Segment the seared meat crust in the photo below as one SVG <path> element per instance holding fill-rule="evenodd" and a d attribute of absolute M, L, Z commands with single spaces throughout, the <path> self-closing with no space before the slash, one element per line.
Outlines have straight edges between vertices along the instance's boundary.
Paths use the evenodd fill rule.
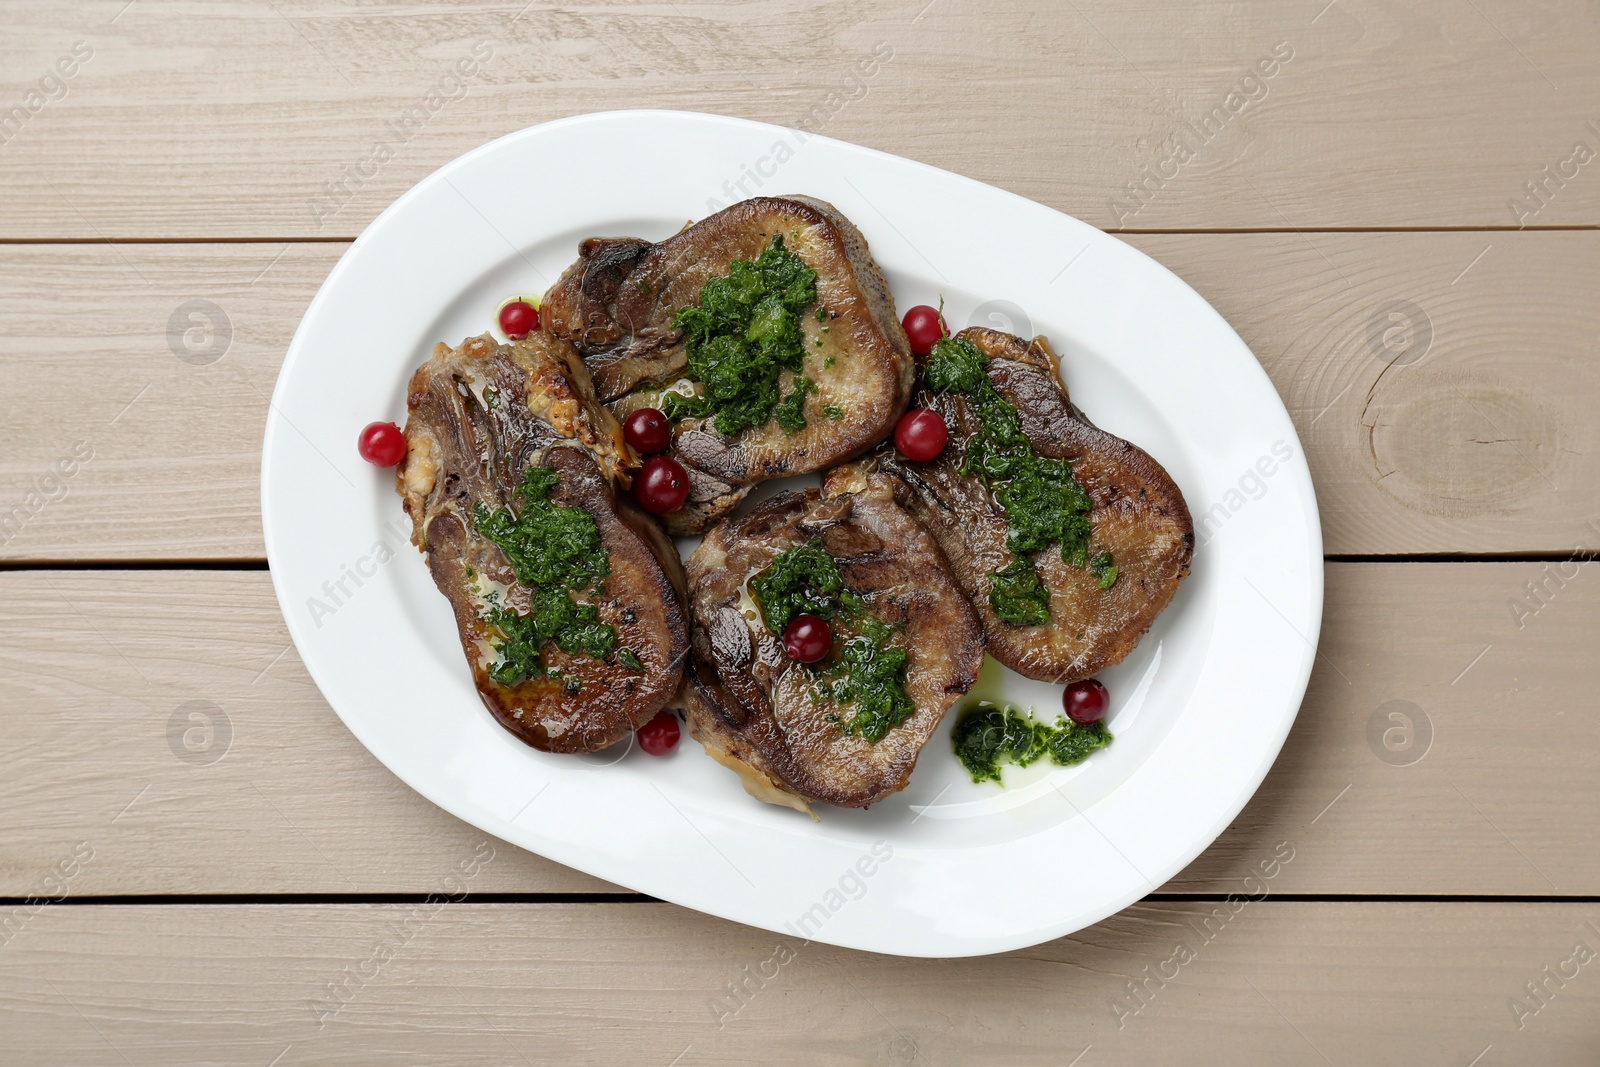
<path fill-rule="evenodd" d="M 703 419 L 680 422 L 670 452 L 690 473 L 689 504 L 665 518 L 668 530 L 678 536 L 701 533 L 733 508 L 758 481 L 822 469 L 860 454 L 887 435 L 907 406 L 915 364 L 885 281 L 857 227 L 829 204 L 806 197 L 760 197 L 738 203 L 657 244 L 633 238 L 591 238 L 581 243 L 579 257 L 546 296 L 541 312 L 545 329 L 576 344 L 594 376 L 598 396 L 621 418 L 636 408 L 661 406 L 661 392 L 686 378 L 687 360 L 683 334 L 671 325 L 679 310 L 697 301 L 705 282 L 726 275 L 732 259 L 755 260 L 776 235 L 817 274 L 817 307 L 825 310 L 826 322 L 804 315 L 806 374 L 818 387 L 804 402 L 807 427 L 788 434 L 773 420 L 731 436 L 716 433 Z M 781 391 L 790 392 L 794 374 L 784 371 Z"/>
<path fill-rule="evenodd" d="M 687 564 L 693 624 L 693 663 L 684 696 L 689 729 L 713 757 L 739 772 L 749 791 L 761 799 L 805 810 L 812 799 L 847 807 L 864 807 L 902 788 L 948 708 L 975 683 L 984 652 L 981 628 L 934 541 L 896 502 L 894 480 L 847 465 L 831 472 L 823 490 L 780 494 L 738 519 L 724 521 L 707 536 Z M 829 716 L 850 719 L 850 708 L 817 696 L 812 670 L 786 658 L 780 639 L 768 632 L 747 590 L 748 582 L 784 550 L 816 540 L 836 560 L 847 587 L 866 598 L 868 613 L 886 624 L 904 626 L 891 642 L 908 650 L 904 689 L 917 710 L 876 744 L 845 733 Z"/>
<path fill-rule="evenodd" d="M 1050 597 L 1051 618 L 1044 626 L 1022 627 L 1001 622 L 989 605 L 990 577 L 1016 558 L 1007 548 L 1005 514 L 980 480 L 959 472 L 978 423 L 966 397 L 953 393 L 935 395 L 919 384 L 912 404 L 938 410 L 950 428 L 949 446 L 932 462 L 909 462 L 887 442 L 870 457 L 874 468 L 895 477 L 911 490 L 906 507 L 935 537 L 982 619 L 991 656 L 1029 678 L 1065 683 L 1087 678 L 1125 658 L 1173 596 L 1189 569 L 1194 545 L 1193 523 L 1181 492 L 1162 466 L 1143 450 L 1094 426 L 1071 402 L 1056 357 L 1043 337 L 1029 341 L 995 330 L 972 327 L 956 335 L 971 341 L 988 360 L 986 371 L 997 392 L 1017 407 L 1023 428 L 1038 455 L 1069 460 L 1075 478 L 1093 500 L 1091 551 L 1111 550 L 1119 577 L 1109 590 L 1100 590 L 1091 571 L 1064 562 L 1054 547 L 1032 555 Z"/>
<path fill-rule="evenodd" d="M 485 334 L 454 348 L 441 344 L 412 377 L 408 391 L 407 452 L 395 480 L 413 525 L 412 542 L 424 552 L 435 582 L 453 606 L 461 642 L 480 695 L 500 723 L 532 747 L 555 752 L 597 751 L 621 739 L 652 717 L 679 689 L 688 644 L 681 561 L 659 525 L 637 508 L 625 490 L 630 454 L 614 419 L 596 400 L 581 361 L 571 345 L 537 331 L 524 341 L 501 346 Z M 583 509 L 595 520 L 612 572 L 587 598 L 617 634 L 617 648 L 633 651 L 644 670 L 630 669 L 613 653 L 603 660 L 544 644 L 543 658 L 561 677 L 531 677 L 513 686 L 500 685 L 487 673 L 498 659 L 492 645 L 500 635 L 484 618 L 490 591 L 500 592 L 502 606 L 527 613 L 530 596 L 497 546 L 476 534 L 472 505 L 520 507 L 515 491 L 533 465 L 548 467 L 560 476 L 551 500 Z"/>

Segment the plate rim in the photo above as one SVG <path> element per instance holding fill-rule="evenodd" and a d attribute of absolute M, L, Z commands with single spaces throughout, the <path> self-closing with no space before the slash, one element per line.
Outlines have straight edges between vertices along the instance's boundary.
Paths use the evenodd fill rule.
<path fill-rule="evenodd" d="M 288 346 L 272 394 L 262 445 L 261 489 L 263 537 L 275 594 L 299 656 L 326 701 L 356 738 L 390 772 L 429 801 L 480 830 L 552 860 L 608 880 L 625 882 L 614 873 L 599 873 L 566 857 L 566 848 L 532 848 L 480 823 L 473 811 L 417 781 L 383 757 L 331 697 L 314 656 L 306 656 L 308 641 L 285 577 L 273 561 L 282 553 L 276 549 L 270 483 L 278 420 L 274 418 L 314 323 L 342 278 L 360 258 L 361 252 L 421 197 L 449 175 L 499 151 L 507 143 L 568 127 L 635 119 L 702 122 L 777 135 L 802 134 L 805 144 L 816 143 L 919 169 L 981 189 L 982 196 L 1000 196 L 1055 215 L 1113 242 L 1139 259 L 1142 270 L 1157 270 L 1194 295 L 1200 307 L 1252 358 L 1239 371 L 1258 375 L 1275 398 L 1295 452 L 1282 468 L 1298 486 L 1306 540 L 1306 647 L 1285 692 L 1292 693 L 1292 707 L 1275 721 L 1276 729 L 1260 737 L 1262 757 L 1250 773 L 1233 775 L 1234 789 L 1207 830 L 1190 836 L 1172 859 L 1146 878 L 1158 889 L 1214 843 L 1255 795 L 1276 760 L 1303 704 L 1320 638 L 1325 580 L 1320 514 L 1302 440 L 1265 368 L 1220 312 L 1168 268 L 1133 245 L 1084 221 L 1005 189 L 911 159 L 845 141 L 737 117 L 682 110 L 643 108 L 611 110 L 572 115 L 507 133 L 448 161 L 406 190 L 372 220 L 331 269 L 305 311 Z M 886 954 L 940 958 L 989 954 L 1031 946 L 1089 926 L 1143 898 L 1149 891 L 1138 888 L 1108 899 L 1060 923 L 958 947 L 942 942 L 940 951 L 920 952 L 901 946 L 890 948 L 819 934 L 811 939 Z M 772 931 L 778 927 L 700 903 L 662 897 L 680 905 Z"/>

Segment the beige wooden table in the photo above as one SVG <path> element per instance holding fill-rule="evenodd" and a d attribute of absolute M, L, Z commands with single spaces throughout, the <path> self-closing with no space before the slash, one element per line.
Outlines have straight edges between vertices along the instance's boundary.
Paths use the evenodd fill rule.
<path fill-rule="evenodd" d="M 1600 1056 L 1600 654 L 1600 427 L 1600 161 L 1600 11 L 1579 0 L 1277 0 L 1255 4 L 1023 0 L 485 3 L 271 0 L 10 0 L 0 7 L 0 755 L 0 1062 L 63 1064 L 977 1063 L 1102 1064 L 1594 1064 Z M 1174 269 L 1213 303 L 1251 345 L 1293 413 L 1317 483 L 1328 555 L 1322 652 L 1292 736 L 1255 800 L 1209 851 L 1151 898 L 1076 936 L 1006 956 L 950 962 L 907 961 L 793 942 L 639 897 L 493 840 L 430 806 L 371 758 L 328 709 L 290 646 L 264 566 L 256 481 L 267 399 L 292 329 L 345 245 L 393 198 L 448 159 L 504 132 L 569 114 L 637 105 L 715 111 L 806 127 L 977 177 L 1111 229 Z M 441 80 L 475 46 L 493 54 L 465 84 Z M 464 902 L 438 903 L 464 862 L 475 868 Z M 1262 900 L 1251 873 L 1288 854 Z M 891 53 L 869 78 L 855 64 L 875 49 Z M 617 154 L 551 166 L 625 166 Z M 184 337 L 196 307 L 212 326 Z"/>

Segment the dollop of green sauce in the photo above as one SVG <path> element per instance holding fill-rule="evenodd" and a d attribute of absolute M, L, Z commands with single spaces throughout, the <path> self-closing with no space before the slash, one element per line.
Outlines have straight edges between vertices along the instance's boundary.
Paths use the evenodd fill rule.
<path fill-rule="evenodd" d="M 827 690 L 833 701 L 853 706 L 854 711 L 850 718 L 836 720 L 847 735 L 858 735 L 875 744 L 912 715 L 917 710 L 903 689 L 908 656 L 906 650 L 887 644 L 894 628 L 869 617 L 860 620 L 861 635 L 845 641 L 837 653 L 833 667 L 826 674 L 831 680 Z"/>
<path fill-rule="evenodd" d="M 774 634 L 780 634 L 795 615 L 812 614 L 831 622 L 842 612 L 858 616 L 864 607 L 861 597 L 847 588 L 836 562 L 819 543 L 814 541 L 783 551 L 749 582 L 750 593 L 761 611 L 765 625 Z"/>
<path fill-rule="evenodd" d="M 1028 713 L 1007 705 L 998 705 L 985 701 L 963 712 L 951 733 L 955 754 L 977 784 L 986 781 L 1001 783 L 1001 767 L 1007 763 L 1026 767 L 1047 756 L 1053 763 L 1064 766 L 1083 762 L 1092 752 L 1110 744 L 1114 737 L 1102 722 L 1079 725 L 1062 716 L 1053 726 L 1038 722 Z"/>
<path fill-rule="evenodd" d="M 732 435 L 775 418 L 787 433 L 796 433 L 807 425 L 803 409 L 805 397 L 816 389 L 813 381 L 801 375 L 805 354 L 801 314 L 816 301 L 816 273 L 784 246 L 782 235 L 776 235 L 755 261 L 732 260 L 727 275 L 705 283 L 696 302 L 679 310 L 672 325 L 685 332 L 688 375 L 703 385 L 703 396 L 687 397 L 668 392 L 661 398 L 664 412 L 670 420 L 713 417 L 712 427 L 720 434 Z M 780 376 L 785 369 L 796 373 L 791 393 L 780 397 Z"/>
<path fill-rule="evenodd" d="M 583 653 L 599 659 L 613 652 L 617 643 L 615 628 L 600 621 L 596 607 L 573 599 L 572 594 L 599 588 L 611 570 L 595 521 L 584 508 L 557 504 L 549 499 L 559 479 L 555 472 L 535 465 L 527 470 L 518 491 L 522 506 L 519 513 L 505 505 L 492 510 L 479 500 L 471 509 L 477 532 L 497 546 L 509 562 L 518 582 L 530 590 L 530 612 L 524 615 L 498 603 L 498 593 L 490 593 L 484 618 L 504 636 L 494 647 L 499 659 L 489 670 L 491 679 L 509 687 L 547 672 L 539 649 L 548 640 L 570 654 Z"/>
<path fill-rule="evenodd" d="M 866 600 L 848 588 L 835 560 L 815 541 L 783 551 L 748 584 L 768 631 L 779 636 L 790 620 L 798 614 L 811 614 L 859 632 L 835 641 L 835 648 L 823 662 L 806 666 L 821 682 L 816 692 L 852 709 L 850 716 L 830 719 L 848 735 L 862 737 L 874 745 L 917 710 L 904 689 L 908 652 L 890 643 L 896 629 L 866 613 Z"/>
<path fill-rule="evenodd" d="M 954 392 L 968 397 L 981 429 L 967 444 L 961 473 L 983 479 L 1006 515 L 1008 548 L 1017 558 L 991 579 L 990 606 L 998 618 L 1011 625 L 1027 626 L 1044 624 L 1050 615 L 1048 593 L 1028 555 L 1058 544 L 1063 561 L 1092 570 L 1100 589 L 1109 589 L 1118 576 L 1109 551 L 1089 556 L 1091 498 L 1073 476 L 1068 461 L 1040 456 L 1023 430 L 1018 409 L 996 391 L 986 372 L 986 359 L 975 345 L 963 338 L 942 338 L 933 346 L 924 373 L 924 381 L 934 393 Z"/>
<path fill-rule="evenodd" d="M 1020 556 L 991 576 L 990 604 L 996 615 L 1008 624 L 1024 626 L 1042 625 L 1049 620 L 1049 593 L 1032 561 Z"/>

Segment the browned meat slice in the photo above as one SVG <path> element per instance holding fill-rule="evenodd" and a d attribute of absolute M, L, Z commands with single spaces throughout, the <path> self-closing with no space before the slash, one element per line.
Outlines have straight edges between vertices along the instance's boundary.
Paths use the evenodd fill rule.
<path fill-rule="evenodd" d="M 684 695 L 690 731 L 713 757 L 739 773 L 748 791 L 763 800 L 809 811 L 808 800 L 862 808 L 904 787 L 921 751 L 954 701 L 974 684 L 983 658 L 982 628 L 932 539 L 895 501 L 895 480 L 847 466 L 832 473 L 823 491 L 779 494 L 740 519 L 726 520 L 709 534 L 688 562 L 694 657 Z M 811 573 L 804 587 L 813 598 L 827 584 L 796 562 L 807 557 L 843 581 L 834 595 L 833 651 L 812 667 L 793 662 L 766 623 L 788 610 L 774 588 L 781 574 Z M 902 690 L 897 712 L 873 679 L 887 679 Z M 892 669 L 903 655 L 903 671 Z"/>
<path fill-rule="evenodd" d="M 701 533 L 740 501 L 752 485 L 765 479 L 820 470 L 861 453 L 888 434 L 905 407 L 914 372 L 914 361 L 886 284 L 859 230 L 830 204 L 803 197 L 767 197 L 740 202 L 657 244 L 630 238 L 591 238 L 580 245 L 580 258 L 548 293 L 542 308 L 544 328 L 577 344 L 594 376 L 598 395 L 620 418 L 639 407 L 670 407 L 666 393 L 703 394 L 706 386 L 692 377 L 685 333 L 673 323 L 685 306 L 698 303 L 708 282 L 727 277 L 733 260 L 756 261 L 776 239 L 816 274 L 815 300 L 800 316 L 804 366 L 780 371 L 779 393 L 789 398 L 803 376 L 816 388 L 798 402 L 805 426 L 784 428 L 776 417 L 724 434 L 710 417 L 683 417 L 676 421 L 672 453 L 691 474 L 688 506 L 666 517 L 668 531 L 678 535 Z"/>
<path fill-rule="evenodd" d="M 998 331 L 973 327 L 956 336 L 971 342 L 983 356 L 988 379 L 1001 398 L 1016 406 L 1022 431 L 1038 456 L 1068 461 L 1074 478 L 1091 499 L 1089 552 L 1109 552 L 1117 574 L 1109 588 L 1099 588 L 1105 572 L 1065 561 L 1055 547 L 1029 553 L 1048 595 L 1049 620 L 1041 625 L 1012 625 L 1000 620 L 989 599 L 996 575 L 1018 558 L 1007 546 L 1007 517 L 992 491 L 978 477 L 961 473 L 970 445 L 981 429 L 974 402 L 956 391 L 934 393 L 921 381 L 912 404 L 937 409 L 950 429 L 949 445 L 939 457 L 925 463 L 907 460 L 886 443 L 870 459 L 875 468 L 895 476 L 911 489 L 906 507 L 940 543 L 957 578 L 979 612 L 988 640 L 988 652 L 1003 664 L 1031 678 L 1060 682 L 1083 679 L 1124 659 L 1164 608 L 1189 570 L 1194 541 L 1190 515 L 1180 491 L 1166 471 L 1143 450 L 1094 426 L 1071 402 L 1059 374 L 1059 362 L 1043 337 L 1030 342 Z"/>
<path fill-rule="evenodd" d="M 630 454 L 614 419 L 595 399 L 581 360 L 571 345 L 536 331 L 526 341 L 504 346 L 483 335 L 453 349 L 441 343 L 413 376 L 408 390 L 407 455 L 395 480 L 414 525 L 413 542 L 424 552 L 436 584 L 453 606 L 463 649 L 484 704 L 507 729 L 535 748 L 559 752 L 594 751 L 608 746 L 651 718 L 679 689 L 688 642 L 681 563 L 665 533 L 623 493 Z"/>

